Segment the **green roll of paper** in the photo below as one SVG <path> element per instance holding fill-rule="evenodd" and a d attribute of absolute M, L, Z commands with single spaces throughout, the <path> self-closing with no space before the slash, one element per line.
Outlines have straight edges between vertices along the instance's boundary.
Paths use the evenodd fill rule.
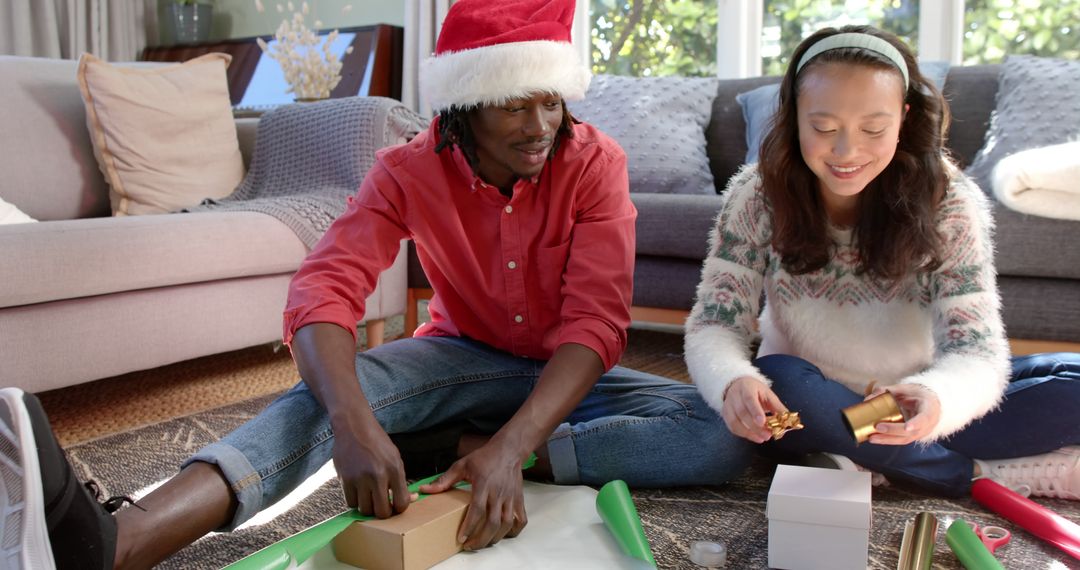
<path fill-rule="evenodd" d="M 964 567 L 969 570 L 1004 570 L 1003 566 L 986 547 L 975 533 L 967 522 L 962 519 L 956 519 L 951 523 L 946 532 L 946 541 Z"/>
<path fill-rule="evenodd" d="M 640 519 L 625 482 L 621 480 L 613 480 L 604 485 L 599 491 L 596 501 L 596 508 L 605 525 L 612 534 L 623 551 L 630 556 L 646 562 L 655 567 L 656 563 L 647 539 L 644 533 Z"/>

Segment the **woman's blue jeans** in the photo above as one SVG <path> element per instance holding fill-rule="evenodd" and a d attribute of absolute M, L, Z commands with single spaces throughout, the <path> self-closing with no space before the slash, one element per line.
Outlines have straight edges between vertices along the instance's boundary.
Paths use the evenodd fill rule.
<path fill-rule="evenodd" d="M 944 495 L 959 496 L 968 493 L 973 475 L 973 459 L 996 459 L 1037 455 L 1080 442 L 1080 421 L 1076 418 L 1080 407 L 1080 354 L 1055 353 L 1016 357 L 1012 359 L 1013 373 L 1003 401 L 999 407 L 947 439 L 931 444 L 915 443 L 904 446 L 857 444 L 842 420 L 840 409 L 864 400 L 863 396 L 824 376 L 815 365 L 794 356 L 772 355 L 758 358 L 754 364 L 773 382 L 772 389 L 789 409 L 798 412 L 805 427 L 767 445 L 766 453 L 787 458 L 814 452 L 827 452 L 846 456 L 859 465 L 892 479 L 907 481 Z"/>
<path fill-rule="evenodd" d="M 722 483 L 742 473 L 753 456 L 753 445 L 730 434 L 718 414 L 703 401 L 694 386 L 617 366 L 602 376 L 577 408 L 552 434 L 547 442 L 555 483 L 600 485 L 612 479 L 622 479 L 630 485 L 652 487 Z M 357 354 L 356 367 L 361 386 L 380 424 L 389 434 L 419 431 L 448 423 L 466 421 L 481 431 L 494 432 L 512 416 L 530 394 L 546 362 L 511 355 L 467 338 L 425 337 L 398 340 Z M 233 528 L 287 494 L 332 458 L 333 434 L 326 412 L 302 381 L 254 418 L 218 442 L 204 448 L 188 460 L 217 464 L 240 502 L 235 517 L 227 528 Z"/>

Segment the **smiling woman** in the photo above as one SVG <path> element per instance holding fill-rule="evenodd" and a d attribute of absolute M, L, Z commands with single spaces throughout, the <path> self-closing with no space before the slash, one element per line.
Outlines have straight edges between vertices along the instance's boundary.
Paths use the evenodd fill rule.
<path fill-rule="evenodd" d="M 817 271 L 826 265 L 833 247 L 828 225 L 850 228 L 857 237 L 855 242 L 862 269 L 878 277 L 894 278 L 907 273 L 914 266 L 933 267 L 940 257 L 938 235 L 927 229 L 948 182 L 940 152 L 949 115 L 936 87 L 920 70 L 909 50 L 902 52 L 892 43 L 872 34 L 813 35 L 823 43 L 842 37 L 855 42 L 851 46 L 815 52 L 810 38 L 792 56 L 793 65 L 781 85 L 776 127 L 763 139 L 761 154 L 762 185 L 774 210 L 775 243 L 779 254 L 796 271 Z M 853 30 L 874 30 L 867 27 L 849 27 Z"/>
<path fill-rule="evenodd" d="M 1025 486 L 1036 495 L 1080 499 L 1080 425 L 1075 422 L 1075 405 L 1080 399 L 1080 355 L 1060 353 L 1010 359 L 1002 325 L 986 195 L 945 156 L 942 137 L 950 114 L 941 93 L 918 71 L 912 51 L 895 36 L 863 25 L 815 32 L 795 50 L 780 89 L 780 106 L 757 165 L 748 165 L 731 180 L 712 235 L 695 306 L 687 324 L 686 359 L 692 379 L 732 433 L 788 459 L 849 469 L 860 467 L 943 495 L 965 496 L 974 477 L 992 476 L 1015 488 Z M 878 421 L 865 445 L 856 446 L 836 410 L 888 391 L 904 413 L 901 421 Z M 774 442 L 765 418 L 790 411 L 798 411 L 805 429 Z M 756 360 L 748 358 L 748 346 L 759 330 L 761 343 Z"/>

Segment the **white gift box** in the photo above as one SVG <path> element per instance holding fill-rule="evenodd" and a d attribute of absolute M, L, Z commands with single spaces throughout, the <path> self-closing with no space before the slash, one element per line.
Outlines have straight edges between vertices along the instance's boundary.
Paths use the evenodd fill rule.
<path fill-rule="evenodd" d="M 871 473 L 786 465 L 779 465 L 774 475 L 767 500 L 768 534 L 768 563 L 770 568 L 789 570 L 863 570 L 867 569 L 869 534 L 871 519 Z"/>

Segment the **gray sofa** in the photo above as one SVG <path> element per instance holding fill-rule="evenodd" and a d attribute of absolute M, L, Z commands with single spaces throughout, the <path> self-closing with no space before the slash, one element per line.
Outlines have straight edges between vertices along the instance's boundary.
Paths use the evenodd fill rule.
<path fill-rule="evenodd" d="M 1080 342 L 1080 268 L 1079 223 L 1024 215 L 995 204 L 997 261 L 1007 334 L 1014 341 L 1014 349 L 1071 347 L 1054 343 L 1022 343 L 1026 340 Z M 706 248 L 706 241 L 719 205 L 719 195 L 685 195 L 636 193 L 630 195 L 638 209 L 634 309 L 634 319 L 681 324 L 692 305 Z M 965 168 L 983 145 L 998 86 L 999 65 L 952 67 L 943 90 L 952 107 L 953 119 L 948 145 L 955 159 Z M 720 81 L 706 132 L 707 151 L 717 193 L 722 192 L 729 178 L 743 165 L 747 150 L 744 116 L 735 96 L 765 84 L 780 82 L 780 77 L 762 77 Z M 430 296 L 429 285 L 412 252 L 409 263 L 410 311 L 412 299 Z"/>
<path fill-rule="evenodd" d="M 76 61 L 0 56 L 0 197 L 41 222 L 0 226 L 0 384 L 37 392 L 279 340 L 287 283 L 308 251 L 291 229 L 270 215 L 243 211 L 111 217 L 106 184 L 94 158 L 76 78 Z M 405 309 L 405 261 L 403 253 L 368 300 L 368 321 L 374 324 Z M 238 120 L 238 136 L 246 164 L 254 147 L 257 119 Z"/>

